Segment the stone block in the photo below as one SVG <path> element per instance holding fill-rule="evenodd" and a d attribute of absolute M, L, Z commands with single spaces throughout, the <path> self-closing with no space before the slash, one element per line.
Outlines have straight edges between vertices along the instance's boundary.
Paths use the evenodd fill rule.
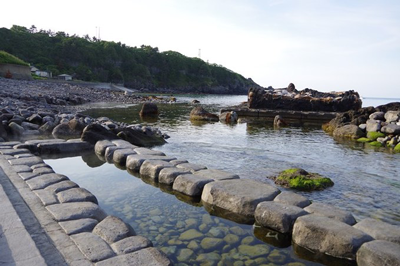
<path fill-rule="evenodd" d="M 357 252 L 357 265 L 362 266 L 389 266 L 400 265 L 400 245 L 391 242 L 380 240 L 376 240 L 363 244 Z"/>
<path fill-rule="evenodd" d="M 14 156 L 14 155 L 30 153 L 31 152 L 27 149 L 15 149 L 11 148 L 9 149 L 0 149 L 0 154 L 5 155 L 9 155 Z"/>
<path fill-rule="evenodd" d="M 105 156 L 105 152 L 108 147 L 112 146 L 116 146 L 117 145 L 108 140 L 99 140 L 101 141 L 97 141 L 94 148 L 96 154 L 100 155 L 101 156 Z"/>
<path fill-rule="evenodd" d="M 37 176 L 26 181 L 27 185 L 29 186 L 31 190 L 42 189 L 46 188 L 48 186 L 68 179 L 66 176 L 58 174 L 52 173 L 54 174 L 45 174 Z"/>
<path fill-rule="evenodd" d="M 116 145 L 118 147 L 125 149 L 125 148 L 132 149 L 138 148 L 138 146 L 134 145 L 129 142 L 125 140 L 119 139 L 114 139 L 116 140 L 112 140 L 112 143 Z"/>
<path fill-rule="evenodd" d="M 24 173 L 28 172 L 32 173 L 32 168 L 28 166 L 24 165 L 15 165 L 17 166 L 13 166 L 14 171 L 18 173 Z"/>
<path fill-rule="evenodd" d="M 302 208 L 309 206 L 311 203 L 311 201 L 307 198 L 299 194 L 287 191 L 282 191 L 274 200 L 274 201 L 290 205 L 293 205 Z"/>
<path fill-rule="evenodd" d="M 48 190 L 55 194 L 59 193 L 59 192 L 73 188 L 75 188 L 79 187 L 76 183 L 70 180 L 67 180 L 63 181 L 50 185 L 45 188 L 45 190 Z"/>
<path fill-rule="evenodd" d="M 158 182 L 163 184 L 172 185 L 174 182 L 177 176 L 185 174 L 189 174 L 192 172 L 188 171 L 174 167 L 171 168 L 165 168 L 160 171 L 158 179 Z"/>
<path fill-rule="evenodd" d="M 21 177 L 22 180 L 26 181 L 38 176 L 38 174 L 34 174 L 33 172 L 22 172 L 17 174 Z"/>
<path fill-rule="evenodd" d="M 327 217 L 342 222 L 346 223 L 350 225 L 354 225 L 356 222 L 355 218 L 353 216 L 350 212 L 342 210 L 333 206 L 316 202 L 313 202 L 312 204 L 304 208 L 304 210 L 308 212 L 313 214 Z"/>
<path fill-rule="evenodd" d="M 98 204 L 98 200 L 97 199 L 92 193 L 87 190 L 83 188 L 77 187 L 79 188 L 73 188 L 59 192 L 57 195 L 58 200 L 62 203 L 73 202 L 83 202 L 87 201 L 92 202 L 96 204 Z"/>
<path fill-rule="evenodd" d="M 230 173 L 225 171 L 213 169 L 203 169 L 205 170 L 200 170 L 193 173 L 196 175 L 197 175 L 214 180 L 221 180 L 238 179 L 240 178 L 239 175 Z"/>
<path fill-rule="evenodd" d="M 206 203 L 244 216 L 253 217 L 256 206 L 263 201 L 272 201 L 280 192 L 278 189 L 268 184 L 253 180 L 245 179 L 237 179 L 235 180 L 227 180 L 209 183 L 205 185 L 201 198 Z"/>
<path fill-rule="evenodd" d="M 136 154 L 138 155 L 130 155 L 127 157 L 126 164 L 126 168 L 130 170 L 135 172 L 139 172 L 140 170 L 140 168 L 144 161 L 149 160 L 161 160 L 166 161 L 168 162 L 176 159 L 177 158 L 166 156 L 162 156 L 146 155 L 142 155 Z"/>
<path fill-rule="evenodd" d="M 202 165 L 195 164 L 189 163 L 184 163 L 176 165 L 177 168 L 179 168 L 189 171 L 193 173 L 197 171 L 207 169 L 207 167 Z"/>
<path fill-rule="evenodd" d="M 49 167 L 40 167 L 36 168 L 32 170 L 33 174 L 41 175 L 45 174 L 49 174 L 54 173 L 53 169 Z"/>
<path fill-rule="evenodd" d="M 181 175 L 176 178 L 173 184 L 173 190 L 180 192 L 186 195 L 193 196 L 200 196 L 202 192 L 204 187 L 206 184 L 214 181 L 213 179 L 207 178 L 199 175 L 189 174 L 183 174 L 185 175 Z"/>
<path fill-rule="evenodd" d="M 149 149 L 147 148 L 139 147 L 141 148 L 136 148 L 134 149 L 137 154 L 142 155 L 150 155 L 161 156 L 165 156 L 165 154 L 163 152 Z"/>
<path fill-rule="evenodd" d="M 100 221 L 106 217 L 106 215 L 102 209 L 96 204 L 91 202 L 75 202 L 71 203 L 56 204 L 45 207 L 54 217 L 56 221 L 61 222 L 59 221 L 64 221 L 80 219 L 87 218 L 92 218 Z"/>
<path fill-rule="evenodd" d="M 173 160 L 171 161 L 170 161 L 174 166 L 184 163 L 188 163 L 188 161 L 186 160 Z"/>
<path fill-rule="evenodd" d="M 98 235 L 108 243 L 111 244 L 116 242 L 127 237 L 136 235 L 136 234 L 132 227 L 124 222 L 119 218 L 114 216 L 107 216 L 106 218 L 96 225 L 94 229 L 93 228 L 93 233 L 97 234 Z"/>
<path fill-rule="evenodd" d="M 86 232 L 92 232 L 93 228 L 97 225 L 98 221 L 94 219 L 90 218 L 85 218 L 83 219 L 73 220 L 69 221 L 59 222 L 59 224 L 65 232 L 66 234 L 71 235 Z"/>
<path fill-rule="evenodd" d="M 136 154 L 136 152 L 131 148 L 126 148 L 122 149 L 119 149 L 114 151 L 113 156 L 113 162 L 116 164 L 120 165 L 124 165 L 126 164 L 126 160 L 127 156 Z"/>
<path fill-rule="evenodd" d="M 395 243 L 400 244 L 400 226 L 393 225 L 374 219 L 370 218 L 366 218 L 354 225 L 355 228 L 360 230 L 372 236 L 374 239 L 379 240 L 383 240 Z"/>
<path fill-rule="evenodd" d="M 145 177 L 149 177 L 157 182 L 160 171 L 165 168 L 170 168 L 174 167 L 173 165 L 168 162 L 160 160 L 148 160 L 144 161 L 140 168 L 140 175 L 144 176 Z"/>
<path fill-rule="evenodd" d="M 42 189 L 38 189 L 40 190 L 34 190 L 34 192 L 39 198 L 43 204 L 45 206 L 46 206 L 59 203 L 55 194 L 50 191 Z"/>
<path fill-rule="evenodd" d="M 71 238 L 75 243 L 79 249 L 90 261 L 95 262 L 105 260 L 111 257 L 115 256 L 115 254 L 107 243 L 96 234 L 84 232 L 76 235 L 72 235 Z"/>
<path fill-rule="evenodd" d="M 121 255 L 96 263 L 96 266 L 122 265 L 140 265 L 163 266 L 172 266 L 172 263 L 165 254 L 159 251 L 153 247 L 142 249 L 132 253 Z"/>
<path fill-rule="evenodd" d="M 126 254 L 134 252 L 144 248 L 153 247 L 153 246 L 152 242 L 148 239 L 142 236 L 130 236 L 112 244 L 111 247 L 114 251 L 115 253 L 120 254 Z"/>
<path fill-rule="evenodd" d="M 115 146 L 110 146 L 106 148 L 104 156 L 106 161 L 106 162 L 111 163 L 113 163 L 113 155 L 116 150 L 121 149 L 122 149 L 122 148 Z"/>
<path fill-rule="evenodd" d="M 325 253 L 335 257 L 352 260 L 356 260 L 356 253 L 362 244 L 373 240 L 373 238 L 367 234 L 345 223 L 326 217 L 312 214 L 310 215 L 306 215 L 298 218 L 294 224 L 292 238 L 295 243 L 300 246 L 315 252 Z"/>
<path fill-rule="evenodd" d="M 90 151 L 94 148 L 93 147 L 89 142 L 83 141 L 69 141 L 65 142 L 45 143 L 38 144 L 38 149 L 41 155 L 42 154 L 57 154 L 70 153 L 78 151 Z"/>
<path fill-rule="evenodd" d="M 301 208 L 293 205 L 289 205 L 273 201 L 265 201 L 259 203 L 256 208 L 255 213 L 255 219 L 260 226 L 268 227 L 276 231 L 283 233 L 291 233 L 294 223 L 298 217 L 309 214 Z"/>
<path fill-rule="evenodd" d="M 31 166 L 36 164 L 43 163 L 43 161 L 40 157 L 34 156 L 26 158 L 22 158 L 11 160 L 9 160 L 9 163 L 14 166 L 17 165 L 24 165 Z"/>

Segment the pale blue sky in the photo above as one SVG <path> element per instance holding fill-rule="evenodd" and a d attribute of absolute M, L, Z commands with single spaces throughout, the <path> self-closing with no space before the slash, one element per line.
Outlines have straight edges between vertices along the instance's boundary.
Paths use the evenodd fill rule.
<path fill-rule="evenodd" d="M 14 24 L 29 27 L 33 25 L 40 29 L 50 29 L 74 34 L 95 36 L 97 27 L 103 40 L 121 42 L 131 46 L 149 45 L 157 47 L 162 51 L 173 50 L 194 58 L 201 48 L 201 59 L 219 64 L 254 80 L 262 86 L 285 87 L 292 81 L 298 89 L 311 88 L 323 91 L 339 91 L 353 89 L 365 97 L 400 97 L 400 1 L 356 0 L 347 1 L 319 0 L 267 0 L 263 1 L 247 0 L 147 0 L 82 1 L 72 0 L 59 4 L 55 1 L 46 0 L 36 3 L 25 0 L 13 0 L 13 5 L 18 6 L 21 13 L 9 12 L 0 16 L 0 26 L 9 28 Z"/>

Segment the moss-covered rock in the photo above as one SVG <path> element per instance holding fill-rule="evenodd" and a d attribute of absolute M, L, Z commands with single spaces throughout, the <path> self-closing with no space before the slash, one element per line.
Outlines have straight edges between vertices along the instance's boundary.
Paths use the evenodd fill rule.
<path fill-rule="evenodd" d="M 333 181 L 330 179 L 322 176 L 316 173 L 309 173 L 303 169 L 297 168 L 289 169 L 281 172 L 278 176 L 274 178 L 275 183 L 281 186 L 304 191 L 322 190 L 326 188 L 334 185 Z"/>
<path fill-rule="evenodd" d="M 371 141 L 373 142 L 369 142 L 368 144 L 375 147 L 382 147 L 383 145 L 383 144 L 377 141 Z"/>
<path fill-rule="evenodd" d="M 394 149 L 394 152 L 399 152 L 400 154 L 400 143 L 396 145 Z"/>
<path fill-rule="evenodd" d="M 364 137 L 357 139 L 357 142 L 363 142 L 361 143 L 370 142 L 372 141 L 368 138 Z"/>
<path fill-rule="evenodd" d="M 375 141 L 377 138 L 381 137 L 385 137 L 385 134 L 381 132 L 375 132 L 371 131 L 367 133 L 367 138 L 371 140 L 371 141 Z"/>

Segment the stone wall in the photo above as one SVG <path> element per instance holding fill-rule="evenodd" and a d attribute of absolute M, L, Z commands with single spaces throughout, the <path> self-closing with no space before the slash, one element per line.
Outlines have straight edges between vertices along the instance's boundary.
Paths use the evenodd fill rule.
<path fill-rule="evenodd" d="M 32 78 L 30 68 L 29 66 L 25 66 L 12 64 L 1 64 L 0 62 L 0 76 L 2 77 L 6 77 L 6 73 L 9 71 L 11 74 L 13 79 L 32 80 Z"/>

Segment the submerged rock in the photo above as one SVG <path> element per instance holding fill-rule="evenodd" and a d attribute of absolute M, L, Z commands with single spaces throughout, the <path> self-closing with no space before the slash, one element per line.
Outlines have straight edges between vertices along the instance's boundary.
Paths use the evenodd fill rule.
<path fill-rule="evenodd" d="M 217 115 L 210 113 L 200 106 L 193 108 L 190 114 L 190 118 L 191 120 L 204 121 L 212 121 L 216 122 L 219 121 L 219 117 Z"/>
<path fill-rule="evenodd" d="M 314 173 L 309 173 L 303 169 L 297 168 L 289 169 L 281 172 L 277 177 L 272 178 L 275 182 L 275 183 L 281 186 L 305 191 L 322 190 L 326 188 L 334 185 L 333 181 L 318 174 Z"/>
<path fill-rule="evenodd" d="M 140 112 L 139 113 L 140 116 L 142 117 L 146 116 L 157 117 L 159 113 L 157 105 L 154 103 L 144 103 Z"/>

